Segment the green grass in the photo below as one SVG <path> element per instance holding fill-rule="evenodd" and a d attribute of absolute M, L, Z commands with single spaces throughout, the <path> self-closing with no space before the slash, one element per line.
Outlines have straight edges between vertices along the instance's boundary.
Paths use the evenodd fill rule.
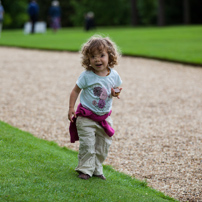
<path fill-rule="evenodd" d="M 66 148 L 59 147 L 56 143 L 39 139 L 28 133 L 13 127 L 3 122 L 0 122 L 0 154 L 1 158 L 0 165 L 0 202 L 9 201 L 16 201 L 30 202 L 35 201 L 39 202 L 62 201 L 66 201 L 107 202 L 125 202 L 153 202 L 177 201 L 151 188 L 147 187 L 146 182 L 141 182 L 126 175 L 115 171 L 109 166 L 104 166 L 104 170 L 107 181 L 100 180 L 94 177 L 86 181 L 78 178 L 74 169 L 77 163 L 77 153 Z"/>
<path fill-rule="evenodd" d="M 178 26 L 158 28 L 156 27 L 139 28 L 127 27 L 105 28 L 98 28 L 94 31 L 86 32 L 81 28 L 68 28 L 60 30 L 57 34 L 53 34 L 49 29 L 46 34 L 24 35 L 22 30 L 3 31 L 0 41 L 0 45 L 9 46 L 15 46 L 29 48 L 59 50 L 78 51 L 83 43 L 93 34 L 101 34 L 109 36 L 116 42 L 121 49 L 124 55 L 139 56 L 159 59 L 192 64 L 202 65 L 202 25 L 197 26 Z"/>

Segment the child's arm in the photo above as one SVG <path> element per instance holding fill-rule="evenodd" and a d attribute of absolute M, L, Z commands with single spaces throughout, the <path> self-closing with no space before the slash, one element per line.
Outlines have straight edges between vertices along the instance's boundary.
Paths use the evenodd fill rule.
<path fill-rule="evenodd" d="M 75 104 L 81 90 L 76 84 L 72 91 L 70 95 L 69 104 L 68 119 L 72 122 L 73 122 L 72 117 L 73 114 L 75 118 L 76 116 L 76 114 L 74 108 Z"/>
<path fill-rule="evenodd" d="M 111 88 L 111 94 L 113 97 L 117 97 L 119 99 L 121 98 L 119 96 L 122 90 L 122 88 L 120 88 L 116 87 L 118 88 L 113 89 L 115 88 Z"/>

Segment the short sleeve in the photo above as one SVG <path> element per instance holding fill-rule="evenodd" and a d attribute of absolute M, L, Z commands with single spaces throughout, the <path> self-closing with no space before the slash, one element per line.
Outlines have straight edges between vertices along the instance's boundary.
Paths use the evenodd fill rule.
<path fill-rule="evenodd" d="M 117 87 L 119 87 L 122 83 L 122 81 L 119 75 L 117 73 L 116 86 Z"/>
<path fill-rule="evenodd" d="M 119 87 L 122 83 L 121 77 L 119 75 L 117 71 L 113 69 L 112 71 L 113 71 L 115 78 L 114 79 L 115 83 L 115 87 Z"/>
<path fill-rule="evenodd" d="M 87 85 L 86 78 L 85 74 L 86 76 L 85 71 L 81 73 L 76 83 L 80 89 L 84 89 Z"/>

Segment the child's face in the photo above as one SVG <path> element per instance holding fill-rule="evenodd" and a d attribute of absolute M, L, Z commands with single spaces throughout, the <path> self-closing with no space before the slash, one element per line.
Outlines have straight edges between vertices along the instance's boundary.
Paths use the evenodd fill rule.
<path fill-rule="evenodd" d="M 109 59 L 109 57 L 107 51 L 104 49 L 101 51 L 96 50 L 90 57 L 90 62 L 91 66 L 94 70 L 95 73 L 99 75 L 103 75 L 109 70 L 107 70 Z"/>

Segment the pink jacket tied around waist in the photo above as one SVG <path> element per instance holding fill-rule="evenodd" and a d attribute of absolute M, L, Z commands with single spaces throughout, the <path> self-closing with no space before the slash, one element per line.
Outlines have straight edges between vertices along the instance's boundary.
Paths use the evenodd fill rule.
<path fill-rule="evenodd" d="M 79 104 L 76 111 L 76 116 L 82 116 L 93 120 L 94 121 L 98 122 L 103 128 L 106 133 L 109 137 L 113 136 L 115 131 L 114 130 L 108 123 L 106 120 L 107 117 L 110 116 L 112 111 L 111 111 L 107 114 L 100 116 L 85 108 L 80 104 Z M 79 139 L 76 126 L 76 119 L 77 118 L 73 117 L 73 122 L 70 122 L 69 133 L 70 131 L 70 139 L 71 143 L 76 143 L 74 142 L 79 140 Z"/>

